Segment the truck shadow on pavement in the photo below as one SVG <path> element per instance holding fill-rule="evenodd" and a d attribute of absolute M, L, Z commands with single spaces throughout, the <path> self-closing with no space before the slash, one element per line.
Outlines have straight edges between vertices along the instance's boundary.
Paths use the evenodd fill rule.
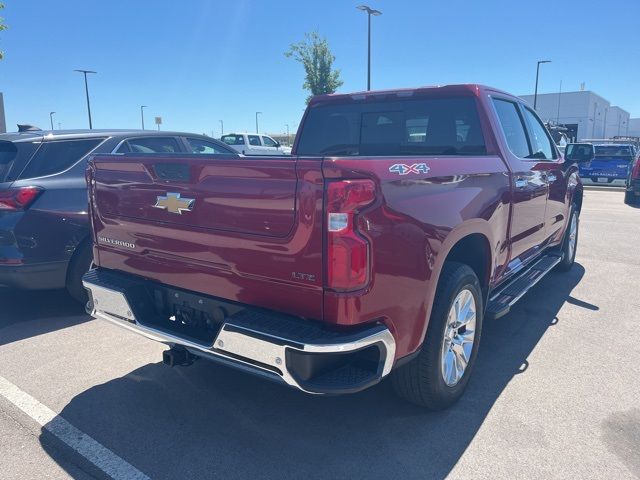
<path fill-rule="evenodd" d="M 338 397 L 318 397 L 310 396 L 204 361 L 187 368 L 169 368 L 159 363 L 145 365 L 121 378 L 94 387 L 76 396 L 61 412 L 61 416 L 153 479 L 186 478 L 443 478 L 452 470 L 472 441 L 502 391 L 515 375 L 526 375 L 527 359 L 543 335 L 559 321 L 558 313 L 584 275 L 585 269 L 577 263 L 568 274 L 553 273 L 543 280 L 503 319 L 485 324 L 478 362 L 467 392 L 458 404 L 446 411 L 431 413 L 398 399 L 387 381 L 360 394 Z M 50 456 L 64 467 L 69 454 L 59 445 L 46 440 L 44 430 L 40 440 Z M 585 302 L 585 309 L 598 307 Z"/>
<path fill-rule="evenodd" d="M 85 312 L 83 306 L 74 300 L 63 290 L 39 291 L 31 291 L 0 288 L 0 346 L 13 342 L 73 326 L 92 319 Z"/>

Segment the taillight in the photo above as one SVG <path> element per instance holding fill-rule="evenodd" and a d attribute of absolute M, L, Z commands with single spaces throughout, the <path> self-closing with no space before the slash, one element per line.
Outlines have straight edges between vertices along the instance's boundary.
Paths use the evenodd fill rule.
<path fill-rule="evenodd" d="M 11 188 L 0 192 L 0 211 L 12 211 L 23 210 L 29 207 L 36 199 L 42 191 L 42 188 L 30 186 L 26 187 Z"/>
<path fill-rule="evenodd" d="M 632 178 L 635 179 L 640 179 L 640 160 L 639 158 L 636 162 L 632 172 Z"/>
<path fill-rule="evenodd" d="M 375 199 L 375 183 L 370 180 L 342 180 L 328 183 L 327 192 L 327 256 L 328 260 L 327 277 L 327 287 L 339 290 L 354 290 L 362 288 L 367 284 L 369 277 L 369 243 L 364 237 L 358 234 L 355 218 L 360 209 L 372 203 Z"/>

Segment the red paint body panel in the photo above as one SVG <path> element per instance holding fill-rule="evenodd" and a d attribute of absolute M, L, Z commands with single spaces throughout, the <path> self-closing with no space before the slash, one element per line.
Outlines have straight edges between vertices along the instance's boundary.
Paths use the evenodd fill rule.
<path fill-rule="evenodd" d="M 442 264 L 456 243 L 470 234 L 480 235 L 487 242 L 488 292 L 548 247 L 561 242 L 573 194 L 581 188 L 575 165 L 566 165 L 562 159 L 547 161 L 518 159 L 509 150 L 492 106 L 491 95 L 519 102 L 516 97 L 481 86 L 467 85 L 409 90 L 322 96 L 311 101 L 309 109 L 331 102 L 353 103 L 412 97 L 454 95 L 475 97 L 487 152 L 482 156 L 324 157 L 305 158 L 294 156 L 253 158 L 130 156 L 98 156 L 91 160 L 88 172 L 96 261 L 100 266 L 138 275 L 181 288 L 343 326 L 382 321 L 390 328 L 397 343 L 396 358 L 413 353 L 423 342 Z M 325 203 L 326 183 L 342 179 L 370 179 L 375 183 L 376 201 L 356 214 L 357 232 L 369 241 L 371 262 L 368 286 L 356 292 L 340 293 L 324 287 L 327 261 Z M 158 196 L 173 192 L 195 200 L 193 211 L 178 215 L 153 207 Z M 185 181 L 165 180 L 157 174 L 158 163 L 187 164 L 190 177 Z M 425 162 L 429 173 L 401 176 L 388 170 L 397 162 L 408 164 Z M 135 244 L 133 249 L 107 244 L 100 237 Z M 528 181 L 524 188 L 515 189 L 514 178 L 525 175 Z M 557 178 L 545 183 L 550 174 Z M 304 118 L 296 139 L 304 128 Z"/>
<path fill-rule="evenodd" d="M 206 158 L 111 156 L 91 160 L 93 227 L 98 252 L 97 263 L 101 266 L 139 275 L 167 284 L 266 308 L 281 309 L 285 306 L 290 313 L 305 317 L 322 319 L 323 270 L 322 257 L 322 237 L 323 181 L 317 159 L 273 158 Z M 168 190 L 196 200 L 192 211 L 177 215 L 154 207 L 157 195 L 165 195 Z M 153 173 L 155 164 L 186 162 L 191 166 L 191 182 L 162 181 Z M 101 242 L 100 237 L 135 244 L 135 249 L 125 249 Z M 294 272 L 312 276 L 301 280 Z"/>

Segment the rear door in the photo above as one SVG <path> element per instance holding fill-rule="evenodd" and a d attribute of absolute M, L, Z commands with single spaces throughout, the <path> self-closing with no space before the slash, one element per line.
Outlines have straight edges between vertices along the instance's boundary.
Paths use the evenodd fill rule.
<path fill-rule="evenodd" d="M 536 168 L 542 172 L 542 180 L 547 182 L 548 190 L 547 202 L 545 212 L 545 219 L 544 242 L 552 242 L 559 241 L 569 212 L 569 206 L 566 200 L 567 188 L 567 181 L 565 177 L 564 160 L 559 154 L 548 131 L 537 115 L 528 107 L 522 106 L 523 115 L 527 126 L 527 130 L 533 154 L 538 160 Z"/>
<path fill-rule="evenodd" d="M 322 179 L 319 159 L 301 160 L 290 156 L 259 159 L 225 155 L 183 155 L 169 156 L 129 154 L 94 158 L 91 168 L 94 184 L 92 191 L 94 228 L 101 265 L 139 275 L 167 284 L 224 298 L 315 318 L 322 318 Z"/>
<path fill-rule="evenodd" d="M 532 258 L 539 249 L 544 240 L 546 207 L 548 191 L 545 165 L 540 153 L 535 152 L 529 137 L 523 112 L 518 104 L 510 99 L 494 96 L 492 100 L 506 143 L 505 156 L 512 170 L 512 212 L 510 226 L 511 261 L 507 273 L 515 270 Z"/>

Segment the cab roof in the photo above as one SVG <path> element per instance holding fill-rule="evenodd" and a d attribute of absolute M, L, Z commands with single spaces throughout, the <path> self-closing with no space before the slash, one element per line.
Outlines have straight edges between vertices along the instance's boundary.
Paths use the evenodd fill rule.
<path fill-rule="evenodd" d="M 453 85 L 433 86 L 425 86 L 412 88 L 381 90 L 363 91 L 344 94 L 328 94 L 315 96 L 310 100 L 309 105 L 313 105 L 319 103 L 332 102 L 364 100 L 370 98 L 395 96 L 399 98 L 405 98 L 415 96 L 421 96 L 434 94 L 439 95 L 464 94 L 478 96 L 484 91 L 498 93 L 513 97 L 513 95 L 498 89 L 478 84 L 451 84 Z"/>

